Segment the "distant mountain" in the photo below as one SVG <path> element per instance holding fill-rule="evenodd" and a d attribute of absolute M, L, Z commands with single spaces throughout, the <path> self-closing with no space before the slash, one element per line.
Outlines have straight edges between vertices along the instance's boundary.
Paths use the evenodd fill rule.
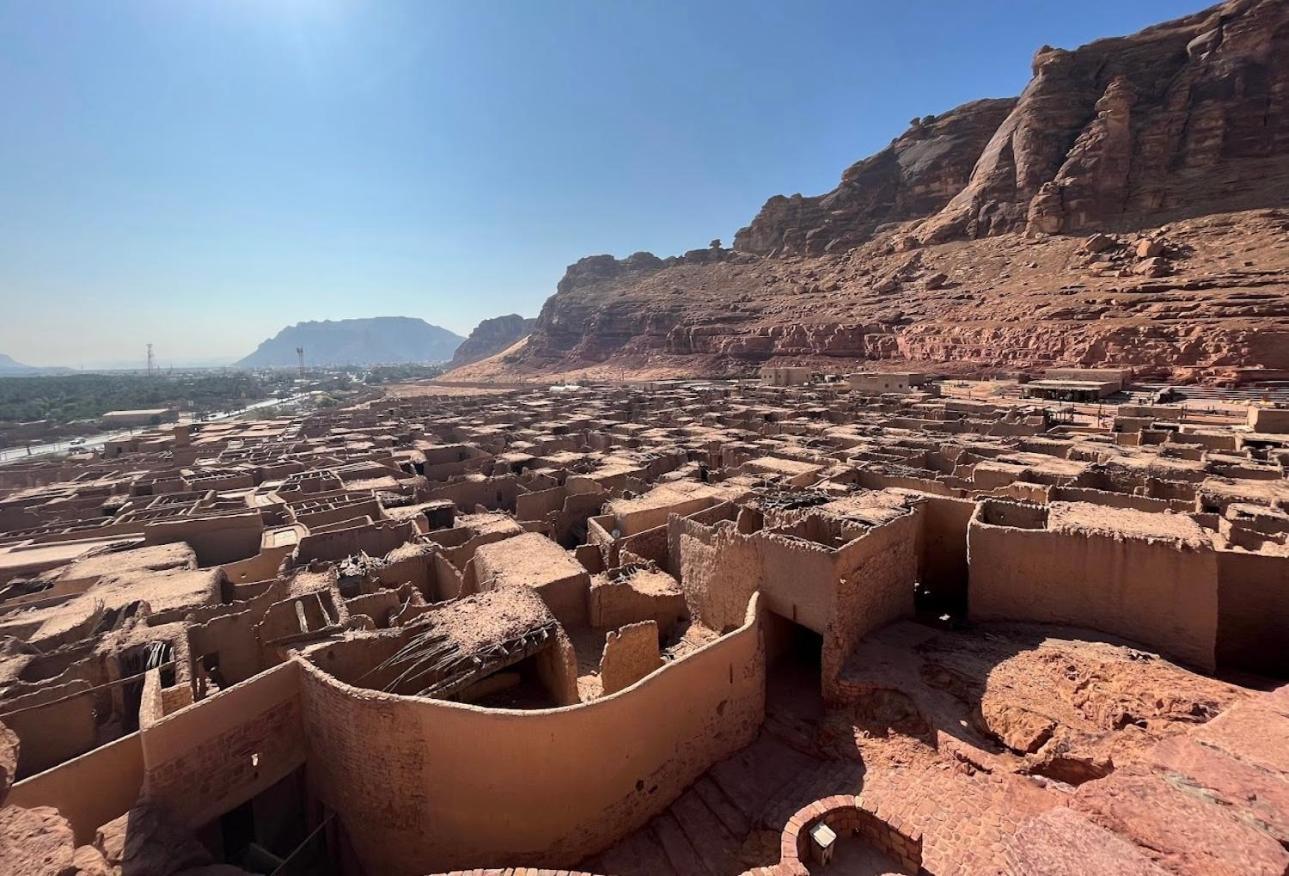
<path fill-rule="evenodd" d="M 43 367 L 27 365 L 16 361 L 6 354 L 0 353 L 0 376 L 36 376 L 71 373 L 71 369 L 63 367 Z"/>
<path fill-rule="evenodd" d="M 376 317 L 370 318 L 300 323 L 283 329 L 274 337 L 261 343 L 253 353 L 234 364 L 238 367 L 253 368 L 293 367 L 298 364 L 297 347 L 303 347 L 306 366 L 368 365 L 448 362 L 464 339 L 448 330 L 416 318 L 400 317 Z"/>
<path fill-rule="evenodd" d="M 478 324 L 468 337 L 456 350 L 451 363 L 454 368 L 487 358 L 509 347 L 532 331 L 536 323 L 536 318 L 524 318 L 516 313 L 484 320 Z"/>

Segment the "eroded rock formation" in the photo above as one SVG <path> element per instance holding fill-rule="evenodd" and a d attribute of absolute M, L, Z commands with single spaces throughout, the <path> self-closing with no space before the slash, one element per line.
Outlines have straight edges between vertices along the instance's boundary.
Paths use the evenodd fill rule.
<path fill-rule="evenodd" d="M 1289 179 L 1289 5 L 1281 0 L 1230 0 L 1201 13 L 1070 51 L 1044 47 L 1035 55 L 1033 79 L 1018 99 L 977 100 L 937 117 L 922 118 L 883 151 L 848 168 L 838 188 L 820 197 L 772 197 L 728 250 L 714 244 L 673 258 L 592 256 L 572 265 L 546 304 L 523 351 L 486 363 L 493 373 L 741 373 L 763 360 L 837 358 L 931 362 L 950 371 L 1111 363 L 1152 367 L 1177 380 L 1289 371 Z"/>
<path fill-rule="evenodd" d="M 943 208 L 970 180 L 973 168 L 991 137 L 1016 106 L 1016 99 L 996 99 L 971 102 L 942 115 L 915 119 L 911 128 L 880 152 L 849 167 L 837 188 L 820 197 L 771 197 L 749 226 L 740 230 L 735 237 L 736 250 L 764 255 L 816 254 L 847 249 L 872 237 L 879 227 L 890 223 L 922 218 Z"/>
<path fill-rule="evenodd" d="M 532 318 L 525 318 L 517 314 L 508 314 L 503 316 L 482 320 L 456 350 L 451 363 L 451 367 L 457 367 L 484 359 L 504 350 L 530 333 L 537 321 Z"/>

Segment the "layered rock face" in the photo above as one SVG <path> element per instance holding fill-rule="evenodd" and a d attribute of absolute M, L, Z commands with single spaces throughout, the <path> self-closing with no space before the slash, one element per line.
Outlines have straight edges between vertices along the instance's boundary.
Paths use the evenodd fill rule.
<path fill-rule="evenodd" d="M 458 367 L 490 357 L 508 348 L 531 332 L 536 323 L 536 319 L 522 317 L 516 313 L 483 320 L 478 324 L 456 350 L 451 362 L 451 367 Z"/>
<path fill-rule="evenodd" d="M 573 264 L 545 305 L 525 348 L 504 364 L 510 372 L 744 373 L 767 359 L 851 358 L 934 364 L 944 370 L 1110 364 L 1155 367 L 1175 378 L 1228 376 L 1241 370 L 1289 371 L 1289 187 L 1289 4 L 1281 0 L 1230 0 L 1203 13 L 1070 51 L 1042 47 L 1035 57 L 1033 78 L 1019 99 L 980 100 L 916 123 L 883 151 L 848 168 L 838 188 L 820 197 L 774 197 L 736 237 L 733 251 L 715 245 L 666 260 L 642 252 L 623 260 L 597 255 Z"/>
<path fill-rule="evenodd" d="M 1289 6 L 1280 0 L 1232 0 L 1213 9 L 1124 38 L 1101 40 L 1071 52 L 1043 46 L 1034 58 L 1032 79 L 1014 109 L 991 138 L 965 187 L 917 232 L 927 242 L 1026 229 L 1051 233 L 1134 227 L 1145 222 L 1284 203 L 1289 187 Z"/>
<path fill-rule="evenodd" d="M 990 138 L 1016 106 L 1015 98 L 973 101 L 940 116 L 915 119 L 911 128 L 884 150 L 849 167 L 837 189 L 819 197 L 771 197 L 751 224 L 735 234 L 736 250 L 770 256 L 817 254 L 848 249 L 867 240 L 883 225 L 926 217 L 942 208 L 967 185 L 975 165 Z"/>

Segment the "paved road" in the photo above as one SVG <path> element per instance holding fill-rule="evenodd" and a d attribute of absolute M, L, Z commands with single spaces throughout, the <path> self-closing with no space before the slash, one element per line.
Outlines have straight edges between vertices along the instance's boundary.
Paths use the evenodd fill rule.
<path fill-rule="evenodd" d="M 66 452 L 87 450 L 100 451 L 107 441 L 125 437 L 153 427 L 140 427 L 135 429 L 119 430 L 84 436 L 83 440 L 73 445 L 71 439 L 26 447 L 17 447 L 0 449 L 0 464 L 10 463 L 36 457 Z M 287 398 L 270 398 L 233 411 L 212 413 L 201 423 L 223 420 L 239 416 L 250 411 L 277 405 L 291 404 L 308 397 L 312 394 L 307 392 L 293 395 Z"/>

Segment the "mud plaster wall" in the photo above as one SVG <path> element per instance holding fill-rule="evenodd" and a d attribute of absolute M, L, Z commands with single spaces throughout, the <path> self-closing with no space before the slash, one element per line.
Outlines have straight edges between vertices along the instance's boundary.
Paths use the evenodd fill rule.
<path fill-rule="evenodd" d="M 863 637 L 873 630 L 899 619 L 914 617 L 914 590 L 920 553 L 922 505 L 909 513 L 877 527 L 838 553 L 836 597 L 833 619 L 824 637 L 821 679 L 824 698 L 838 700 L 836 684 L 845 660 Z"/>
<path fill-rule="evenodd" d="M 9 712 L 0 720 L 18 736 L 20 743 L 17 776 L 25 778 L 52 767 L 94 748 L 97 742 L 95 711 L 95 695 L 89 691 L 91 684 L 83 679 L 74 679 L 68 683 L 50 687 L 6 701 L 3 708 Z"/>
<path fill-rule="evenodd" d="M 516 502 L 516 517 L 520 520 L 540 520 L 548 513 L 562 510 L 567 496 L 567 489 L 562 486 L 550 489 L 535 491 L 518 495 Z"/>
<path fill-rule="evenodd" d="M 158 544 L 186 541 L 195 551 L 201 568 L 226 564 L 256 556 L 260 551 L 263 523 L 258 512 L 249 512 L 244 514 L 166 521 L 148 524 L 145 528 L 145 540 L 147 544 Z"/>
<path fill-rule="evenodd" d="M 555 710 L 505 711 L 389 695 L 342 685 L 301 658 L 304 721 L 310 749 L 309 776 L 322 800 L 338 813 L 359 855 L 374 874 L 413 874 L 484 865 L 499 861 L 567 868 L 637 828 L 664 808 L 710 765 L 751 742 L 764 716 L 765 664 L 753 602 L 745 614 L 746 623 L 735 632 L 663 668 L 625 690 L 593 702 Z"/>
<path fill-rule="evenodd" d="M 761 578 L 761 558 L 756 548 L 729 525 L 710 527 L 673 515 L 668 524 L 670 552 L 673 556 L 672 566 L 677 572 L 692 616 L 714 630 L 720 631 L 741 621 L 748 600 L 759 587 Z"/>
<path fill-rule="evenodd" d="M 518 480 L 512 476 L 502 476 L 481 480 L 464 480 L 435 486 L 426 493 L 425 500 L 442 499 L 451 499 L 463 512 L 473 513 L 476 505 L 483 505 L 494 510 L 502 507 L 513 508 L 516 501 L 518 489 Z"/>
<path fill-rule="evenodd" d="M 659 634 L 657 624 L 651 620 L 628 624 L 607 634 L 601 661 L 600 671 L 604 694 L 610 694 L 628 687 L 662 665 L 659 649 Z"/>
<path fill-rule="evenodd" d="M 1025 620 L 1083 626 L 1136 641 L 1209 672 L 1213 671 L 1218 615 L 1217 558 L 1212 550 L 1180 550 L 1170 542 L 1115 538 L 1094 534 L 1062 534 L 1040 529 L 1023 529 L 983 524 L 977 517 L 968 528 L 969 576 L 969 614 L 972 620 Z"/>
<path fill-rule="evenodd" d="M 806 627 L 824 636 L 833 622 L 836 609 L 838 570 L 836 562 L 838 554 L 819 544 L 763 532 L 747 537 L 761 558 L 761 566 L 755 582 L 761 588 L 767 609 Z M 724 554 L 718 556 L 718 562 L 724 563 Z"/>
<path fill-rule="evenodd" d="M 1285 644 L 1289 639 L 1289 600 L 1285 599 L 1289 586 L 1289 558 L 1234 551 L 1219 551 L 1217 555 L 1219 572 L 1219 600 L 1217 646 L 1217 664 L 1224 669 L 1237 669 L 1264 673 L 1281 678 L 1289 677 L 1289 656 L 1285 651 Z"/>
<path fill-rule="evenodd" d="M 297 554 L 298 562 L 302 564 L 315 560 L 337 561 L 364 551 L 371 556 L 383 556 L 408 541 L 414 539 L 417 533 L 411 524 L 393 524 L 386 522 L 376 524 L 308 535 L 301 540 Z"/>
<path fill-rule="evenodd" d="M 207 623 L 188 627 L 189 652 L 194 662 L 204 656 L 211 654 L 218 654 L 218 665 L 225 684 L 231 686 L 247 679 L 259 672 L 264 665 L 258 640 L 255 634 L 255 628 L 263 617 L 262 611 L 248 609 L 211 619 Z M 196 673 L 194 665 L 190 670 L 190 677 Z"/>
<path fill-rule="evenodd" d="M 140 734 L 135 732 L 18 783 L 11 787 L 6 803 L 26 808 L 53 806 L 70 823 L 78 845 L 91 842 L 98 827 L 126 812 L 136 802 L 143 778 L 143 761 Z"/>
<path fill-rule="evenodd" d="M 668 562 L 668 531 L 666 526 L 662 525 L 627 537 L 622 540 L 619 546 L 620 551 L 629 551 L 639 556 L 653 561 L 665 568 Z"/>
<path fill-rule="evenodd" d="M 189 827 L 198 826 L 248 800 L 286 776 L 305 761 L 300 718 L 299 673 L 296 663 L 288 662 L 162 719 L 141 732 L 145 771 L 143 795 L 166 806 Z"/>

